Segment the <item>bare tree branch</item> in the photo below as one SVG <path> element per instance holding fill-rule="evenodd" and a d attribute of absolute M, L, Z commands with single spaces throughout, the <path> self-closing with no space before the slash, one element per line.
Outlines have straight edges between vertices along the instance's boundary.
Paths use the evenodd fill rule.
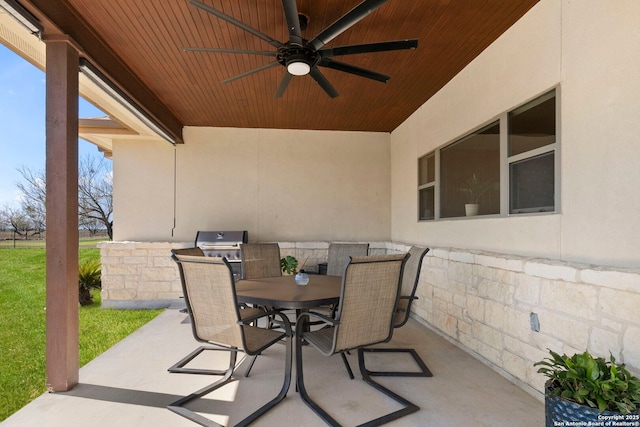
<path fill-rule="evenodd" d="M 78 202 L 79 226 L 88 230 L 92 235 L 101 230 L 106 230 L 110 240 L 113 238 L 113 223 L 112 172 L 110 166 L 104 158 L 97 159 L 91 156 L 87 156 L 79 161 L 78 196 Z M 29 221 L 32 229 L 39 231 L 43 230 L 45 226 L 46 210 L 46 174 L 44 170 L 34 171 L 24 166 L 18 169 L 24 180 L 16 184 L 22 195 L 20 214 Z M 2 216 L 6 217 L 9 213 Z"/>

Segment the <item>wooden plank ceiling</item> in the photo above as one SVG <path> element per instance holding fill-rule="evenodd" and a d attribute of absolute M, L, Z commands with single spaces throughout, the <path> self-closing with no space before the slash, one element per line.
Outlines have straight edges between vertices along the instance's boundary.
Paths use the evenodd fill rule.
<path fill-rule="evenodd" d="M 283 96 L 277 99 L 273 96 L 286 69 L 279 65 L 226 84 L 221 81 L 273 61 L 272 57 L 255 55 L 182 51 L 184 47 L 221 48 L 266 51 L 276 50 L 270 44 L 192 5 L 186 0 L 25 0 L 25 4 L 57 30 L 69 34 L 82 46 L 85 39 L 70 27 L 85 25 L 110 55 L 100 56 L 95 48 L 90 60 L 108 72 L 110 58 L 117 57 L 132 73 L 183 125 L 229 127 L 350 130 L 391 132 L 481 52 L 528 11 L 539 0 L 391 0 L 330 42 L 327 47 L 415 38 L 419 40 L 417 49 L 341 56 L 334 59 L 391 76 L 391 80 L 385 83 L 322 67 L 321 71 L 339 93 L 338 97 L 331 99 L 310 75 L 293 78 Z M 281 0 L 200 0 L 205 3 L 281 42 L 289 40 Z M 310 19 L 302 35 L 308 41 L 358 4 L 362 0 L 297 0 L 298 10 Z M 56 14 L 50 3 L 62 5 L 70 12 Z M 132 84 L 120 81 L 122 87 Z"/>

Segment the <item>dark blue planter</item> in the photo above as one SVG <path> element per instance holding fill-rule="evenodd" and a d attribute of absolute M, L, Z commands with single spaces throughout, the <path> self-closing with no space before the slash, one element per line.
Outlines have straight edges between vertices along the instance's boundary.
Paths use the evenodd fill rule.
<path fill-rule="evenodd" d="M 601 414 L 598 410 L 587 405 L 582 405 L 560 397 L 550 397 L 549 392 L 550 388 L 547 382 L 545 389 L 545 423 L 546 427 L 550 427 L 574 425 L 582 425 L 586 426 L 593 425 L 599 425 L 604 422 L 602 425 L 607 425 L 605 421 L 618 421 L 616 422 L 639 420 L 626 417 L 617 412 L 606 411 Z M 638 424 L 629 424 L 633 426 Z M 638 414 L 638 411 L 633 414 Z"/>

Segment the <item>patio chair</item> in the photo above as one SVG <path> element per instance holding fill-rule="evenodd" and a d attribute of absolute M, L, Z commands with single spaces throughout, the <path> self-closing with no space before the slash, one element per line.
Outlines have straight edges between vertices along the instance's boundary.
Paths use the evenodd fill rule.
<path fill-rule="evenodd" d="M 392 338 L 394 316 L 400 289 L 403 270 L 408 254 L 350 258 L 346 266 L 342 280 L 341 301 L 334 318 L 312 311 L 303 313 L 297 318 L 296 333 L 296 358 L 297 388 L 304 402 L 329 425 L 336 426 L 341 425 L 309 397 L 304 381 L 303 371 L 302 342 L 306 342 L 326 356 L 351 350 L 357 350 L 360 370 L 363 380 L 369 385 L 400 404 L 402 408 L 363 424 L 369 426 L 378 426 L 420 410 L 418 406 L 376 382 L 369 376 L 364 368 L 362 348 L 371 345 L 388 341 Z M 324 321 L 324 327 L 312 331 L 305 330 L 305 326 L 312 318 Z"/>
<path fill-rule="evenodd" d="M 330 243 L 328 249 L 327 271 L 327 275 L 341 276 L 343 274 L 345 266 L 348 261 L 349 257 L 353 257 L 368 256 L 369 243 Z"/>
<path fill-rule="evenodd" d="M 368 255 L 369 243 L 330 243 L 328 249 L 327 275 L 342 276 L 346 265 L 349 260 L 349 257 L 359 257 Z M 330 311 L 332 316 L 335 315 L 336 306 L 330 306 L 328 307 L 323 307 L 325 310 Z M 348 367 L 348 363 L 344 354 L 342 354 L 343 359 Z"/>
<path fill-rule="evenodd" d="M 172 373 L 202 374 L 207 375 L 224 375 L 227 370 L 218 370 L 199 368 L 191 368 L 186 366 L 204 351 L 219 349 L 209 346 L 200 346 L 167 369 Z M 186 256 L 205 257 L 202 249 L 198 247 L 192 247 L 188 248 L 174 249 L 171 252 L 174 257 Z M 242 318 L 246 318 L 255 316 L 264 312 L 264 310 L 257 308 L 251 308 L 240 304 L 240 314 Z M 252 356 L 245 372 L 245 376 L 249 376 L 252 367 L 257 356 Z M 182 281 L 182 270 L 179 268 L 180 275 Z M 188 314 L 188 305 L 184 312 Z"/>
<path fill-rule="evenodd" d="M 184 407 L 188 403 L 204 396 L 232 381 L 238 350 L 250 355 L 257 355 L 284 338 L 286 347 L 284 378 L 280 392 L 271 400 L 239 422 L 236 426 L 246 426 L 274 407 L 285 398 L 291 382 L 292 344 L 292 332 L 290 323 L 286 317 L 276 312 L 262 312 L 254 316 L 242 318 L 238 306 L 232 269 L 226 259 L 194 256 L 179 256 L 173 255 L 173 259 L 177 262 L 181 273 L 181 282 L 191 321 L 193 335 L 197 341 L 210 344 L 230 353 L 229 365 L 223 377 L 217 381 L 168 405 L 168 409 L 203 426 L 218 426 L 218 424 Z M 274 330 L 252 326 L 251 322 L 265 316 L 279 316 L 285 326 L 284 330 Z"/>
<path fill-rule="evenodd" d="M 282 271 L 280 265 L 280 249 L 278 243 L 244 243 L 240 245 L 240 251 L 242 263 L 242 278 L 247 279 L 271 277 L 277 277 L 282 275 Z"/>
<path fill-rule="evenodd" d="M 397 304 L 394 319 L 394 328 L 399 328 L 406 324 L 409 318 L 412 302 L 417 298 L 415 295 L 419 280 L 423 258 L 429 250 L 429 248 L 414 246 L 409 251 L 410 257 L 405 265 L 402 282 L 400 297 Z M 424 362 L 413 348 L 363 348 L 362 352 L 393 353 L 408 353 L 413 359 L 419 368 L 419 371 L 374 371 L 366 370 L 368 375 L 375 376 L 423 377 L 432 377 L 433 375 Z"/>
<path fill-rule="evenodd" d="M 278 243 L 244 243 L 240 245 L 240 251 L 242 263 L 242 279 L 248 279 L 283 276 L 280 261 L 280 249 Z M 267 318 L 267 327 L 271 328 L 278 323 L 273 317 Z M 270 311 L 274 309 L 271 307 L 264 307 L 265 310 Z"/>

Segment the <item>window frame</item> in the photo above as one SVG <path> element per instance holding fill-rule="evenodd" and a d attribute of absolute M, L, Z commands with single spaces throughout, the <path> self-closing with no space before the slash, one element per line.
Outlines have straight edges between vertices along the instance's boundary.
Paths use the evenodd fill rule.
<path fill-rule="evenodd" d="M 560 152 L 559 148 L 560 134 L 560 92 L 559 87 L 555 87 L 537 95 L 504 113 L 500 116 L 504 116 L 504 151 L 505 157 L 504 170 L 500 171 L 506 175 L 506 181 L 508 186 L 506 194 L 501 194 L 502 205 L 501 210 L 507 216 L 516 216 L 538 214 L 550 214 L 559 213 L 560 199 Z M 518 212 L 511 212 L 511 187 L 510 170 L 512 164 L 531 159 L 547 154 L 553 152 L 554 158 L 554 204 L 553 209 L 540 211 L 540 207 L 518 209 Z M 521 109 L 534 101 L 543 102 L 550 97 L 555 97 L 555 142 L 544 146 L 510 156 L 508 154 L 508 144 L 509 132 L 508 128 L 509 114 Z"/>
<path fill-rule="evenodd" d="M 418 157 L 417 198 L 417 222 L 448 220 L 457 220 L 532 215 L 542 215 L 557 214 L 561 212 L 561 167 L 561 158 L 560 153 L 561 133 L 560 120 L 561 92 L 559 86 L 555 86 L 539 93 L 531 98 L 488 120 L 481 125 L 466 133 Z M 499 122 L 500 135 L 499 172 L 500 182 L 500 212 L 496 214 L 469 216 L 441 217 L 440 189 L 441 185 L 441 171 L 440 152 L 444 149 L 467 138 L 478 131 L 497 121 Z M 532 208 L 518 209 L 518 212 L 511 212 L 510 204 L 511 184 L 510 169 L 512 164 L 544 155 L 553 152 L 554 160 L 554 206 L 552 210 L 540 211 L 540 208 Z M 509 135 L 508 130 L 509 114 L 522 108 L 532 102 L 548 96 L 555 96 L 555 142 L 535 149 L 509 156 Z M 421 190 L 434 187 L 434 213 L 433 218 L 421 218 L 420 212 L 422 208 L 420 196 Z M 420 161 L 427 156 L 434 156 L 435 162 L 435 176 L 434 181 L 423 184 L 420 183 Z"/>
<path fill-rule="evenodd" d="M 417 215 L 418 221 L 433 221 L 439 219 L 439 187 L 438 183 L 439 169 L 439 165 L 440 161 L 439 156 L 439 150 L 435 150 L 418 157 L 418 198 Z M 429 188 L 433 188 L 433 218 L 424 218 L 421 216 L 422 206 L 420 205 L 421 197 L 420 195 L 421 191 Z M 423 184 L 420 180 L 420 175 L 421 160 L 429 158 L 430 157 L 434 157 L 434 179 Z"/>

